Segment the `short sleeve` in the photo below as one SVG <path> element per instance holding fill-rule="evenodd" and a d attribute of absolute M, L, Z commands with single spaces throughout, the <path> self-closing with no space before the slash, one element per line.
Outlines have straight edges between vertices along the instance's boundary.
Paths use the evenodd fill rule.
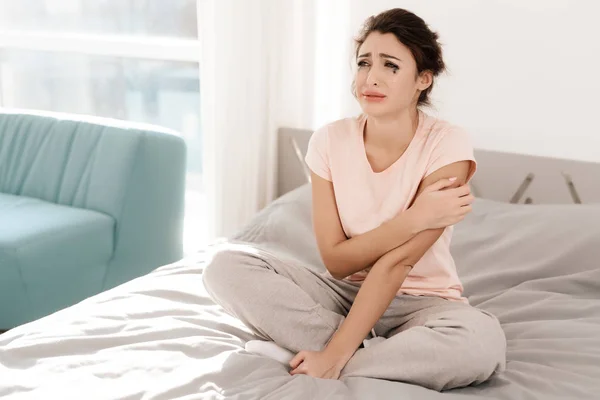
<path fill-rule="evenodd" d="M 426 170 L 425 177 L 445 166 L 460 161 L 472 161 L 471 166 L 466 181 L 469 182 L 477 170 L 477 164 L 474 155 L 474 151 L 471 139 L 467 131 L 459 128 L 452 128 L 440 133 L 441 137 L 434 146 L 430 154 L 431 154 Z"/>
<path fill-rule="evenodd" d="M 310 169 L 317 175 L 324 179 L 330 181 L 332 180 L 331 176 L 329 158 L 329 150 L 328 129 L 326 126 L 317 130 L 312 134 L 308 144 L 307 152 L 305 157 L 305 161 Z"/>

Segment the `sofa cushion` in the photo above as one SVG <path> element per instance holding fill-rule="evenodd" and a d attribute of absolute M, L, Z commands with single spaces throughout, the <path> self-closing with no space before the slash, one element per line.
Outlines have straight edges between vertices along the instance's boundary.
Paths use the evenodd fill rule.
<path fill-rule="evenodd" d="M 0 329 L 4 326 L 14 326 L 24 322 L 22 315 L 30 315 L 35 309 L 35 315 L 39 316 L 56 310 L 66 305 L 65 301 L 74 302 L 81 299 L 82 294 L 100 291 L 107 265 L 113 254 L 115 222 L 113 218 L 98 212 L 63 206 L 31 198 L 0 193 L 0 286 Z M 61 296 L 56 296 L 55 292 L 66 292 L 71 293 L 68 300 Z M 56 298 L 62 299 L 58 305 Z"/>

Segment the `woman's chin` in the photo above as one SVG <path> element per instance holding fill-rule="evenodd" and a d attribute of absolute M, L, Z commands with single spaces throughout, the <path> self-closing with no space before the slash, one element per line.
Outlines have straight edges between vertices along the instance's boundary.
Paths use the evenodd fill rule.
<path fill-rule="evenodd" d="M 386 115 L 390 113 L 390 109 L 386 105 L 377 103 L 361 102 L 361 107 L 364 113 L 372 117 L 380 117 Z"/>

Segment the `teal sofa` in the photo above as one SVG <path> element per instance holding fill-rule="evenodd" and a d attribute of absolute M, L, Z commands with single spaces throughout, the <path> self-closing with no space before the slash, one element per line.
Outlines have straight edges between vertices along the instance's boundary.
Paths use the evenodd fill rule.
<path fill-rule="evenodd" d="M 39 318 L 139 276 L 182 257 L 186 151 L 184 140 L 172 131 L 156 127 L 101 118 L 25 110 L 0 110 L 0 330 L 8 329 Z"/>

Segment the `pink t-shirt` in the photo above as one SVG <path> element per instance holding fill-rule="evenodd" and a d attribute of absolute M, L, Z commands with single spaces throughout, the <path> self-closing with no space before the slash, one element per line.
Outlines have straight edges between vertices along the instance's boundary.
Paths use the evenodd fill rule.
<path fill-rule="evenodd" d="M 366 155 L 363 134 L 367 116 L 363 114 L 333 122 L 315 131 L 310 139 L 305 160 L 312 172 L 333 183 L 339 215 L 344 232 L 348 238 L 370 231 L 408 208 L 415 195 L 422 180 L 430 174 L 442 167 L 458 161 L 473 160 L 467 181 L 471 179 L 477 168 L 469 135 L 457 126 L 419 111 L 419 121 L 415 135 L 403 155 L 386 170 L 374 173 Z M 413 268 L 397 294 L 426 295 L 440 296 L 452 300 L 468 302 L 462 295 L 463 287 L 458 277 L 454 261 L 449 248 L 453 230 L 453 226 L 447 228 Z M 346 279 L 354 281 L 364 280 L 368 272 L 362 271 Z"/>

